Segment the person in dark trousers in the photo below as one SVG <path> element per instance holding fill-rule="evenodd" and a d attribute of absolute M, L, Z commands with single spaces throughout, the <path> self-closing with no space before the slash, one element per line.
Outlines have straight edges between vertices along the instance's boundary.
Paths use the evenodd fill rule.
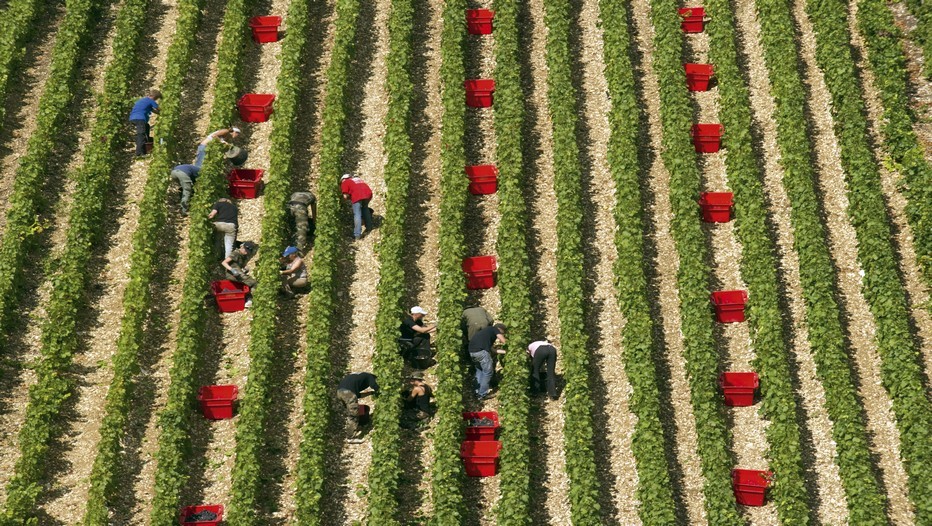
<path fill-rule="evenodd" d="M 430 334 L 436 331 L 436 326 L 426 326 L 423 319 L 427 312 L 419 306 L 411 307 L 409 315 L 405 316 L 399 328 L 400 332 L 400 339 L 406 356 L 416 368 L 425 369 L 431 357 Z"/>
<path fill-rule="evenodd" d="M 231 251 L 221 263 L 226 272 L 226 279 L 243 283 L 254 289 L 258 282 L 252 277 L 247 274 L 246 266 L 251 258 L 255 255 L 258 247 L 254 242 L 247 241 L 242 243 L 239 247 Z M 247 308 L 251 307 L 251 299 L 247 299 L 246 304 Z"/>
<path fill-rule="evenodd" d="M 478 306 L 470 308 L 464 310 L 462 316 L 462 328 L 465 340 L 464 345 L 465 347 L 468 343 L 479 330 L 491 326 L 495 321 L 488 312 L 483 308 Z"/>
<path fill-rule="evenodd" d="M 347 434 L 347 441 L 351 443 L 361 443 L 360 417 L 358 399 L 363 392 L 370 388 L 374 394 L 379 394 L 379 387 L 375 375 L 367 372 L 350 373 L 344 377 L 337 386 L 336 397 L 344 412 L 346 420 L 345 427 Z"/>
<path fill-rule="evenodd" d="M 504 353 L 504 351 L 494 351 L 495 343 L 506 343 L 505 333 L 507 328 L 501 323 L 482 329 L 475 334 L 468 344 L 468 351 L 472 362 L 476 369 L 476 382 L 478 386 L 476 392 L 479 402 L 489 398 L 489 386 L 494 375 L 495 365 L 494 354 L 499 353 Z"/>
<path fill-rule="evenodd" d="M 291 195 L 288 205 L 289 211 L 295 223 L 296 243 L 297 248 L 303 253 L 306 253 L 309 245 L 309 240 L 313 242 L 314 233 L 316 229 L 316 210 L 317 200 L 313 193 L 309 192 L 296 192 Z"/>
<path fill-rule="evenodd" d="M 541 393 L 545 391 L 541 377 L 542 372 L 546 375 L 546 391 L 551 400 L 556 400 L 558 396 L 555 383 L 555 367 L 557 356 L 557 350 L 551 343 L 545 340 L 540 340 L 532 343 L 528 346 L 527 351 L 532 363 L 532 393 Z"/>
<path fill-rule="evenodd" d="M 424 382 L 423 373 L 415 372 L 410 375 L 407 379 L 407 383 L 402 392 L 403 399 L 405 408 L 409 410 L 413 409 L 415 418 L 420 421 L 431 418 L 430 405 L 430 401 L 432 394 L 432 390 L 430 386 Z"/>
<path fill-rule="evenodd" d="M 372 196 L 372 190 L 362 178 L 354 176 L 350 174 L 344 174 L 341 179 L 341 191 L 345 199 L 351 200 L 354 217 L 354 238 L 357 240 L 370 231 L 372 227 L 372 212 L 369 206 Z M 365 225 L 365 231 L 361 230 Z"/>
<path fill-rule="evenodd" d="M 149 119 L 152 113 L 159 114 L 159 106 L 157 101 L 161 99 L 161 94 L 159 90 L 151 90 L 148 95 L 137 100 L 134 105 L 129 115 L 129 120 L 135 127 L 136 158 L 146 156 L 146 145 L 150 139 L 150 128 Z"/>
<path fill-rule="evenodd" d="M 222 247 L 224 257 L 228 255 L 233 251 L 233 245 L 236 239 L 238 226 L 238 208 L 229 198 L 220 198 L 213 206 L 208 218 L 212 221 L 218 248 Z"/>

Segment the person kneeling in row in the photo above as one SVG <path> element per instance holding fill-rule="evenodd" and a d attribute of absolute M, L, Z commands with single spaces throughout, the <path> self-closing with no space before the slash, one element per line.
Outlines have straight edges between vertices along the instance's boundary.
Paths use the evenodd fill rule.
<path fill-rule="evenodd" d="M 399 327 L 400 333 L 399 343 L 401 344 L 404 357 L 410 361 L 415 368 L 424 369 L 429 365 L 431 358 L 430 334 L 436 330 L 436 326 L 426 326 L 423 319 L 427 312 L 419 306 L 411 307 L 410 314 L 406 316 Z"/>
<path fill-rule="evenodd" d="M 403 389 L 402 394 L 405 410 L 414 410 L 415 428 L 417 424 L 432 417 L 430 403 L 432 395 L 432 390 L 430 386 L 424 382 L 423 373 L 419 372 L 413 372 L 407 379 L 407 384 Z"/>
<path fill-rule="evenodd" d="M 307 284 L 308 272 L 305 264 L 297 247 L 289 246 L 284 250 L 281 260 L 281 268 L 280 273 L 282 280 L 282 289 L 285 295 L 290 298 L 295 296 L 294 288 L 304 288 Z"/>

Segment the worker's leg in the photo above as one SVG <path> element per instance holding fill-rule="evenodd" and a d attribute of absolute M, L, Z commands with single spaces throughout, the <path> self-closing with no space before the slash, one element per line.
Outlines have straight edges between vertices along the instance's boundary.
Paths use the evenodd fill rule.
<path fill-rule="evenodd" d="M 362 217 L 364 225 L 367 231 L 372 228 L 372 211 L 369 207 L 370 199 L 366 199 L 361 201 L 362 205 Z"/>
<path fill-rule="evenodd" d="M 537 393 L 542 392 L 541 378 L 540 377 L 542 365 L 544 364 L 544 354 L 539 347 L 532 358 L 532 372 L 531 376 L 532 384 L 532 392 Z"/>
<path fill-rule="evenodd" d="M 362 228 L 362 218 L 363 202 L 359 201 L 352 204 L 352 208 L 354 217 L 354 238 L 358 240 L 361 236 Z"/>
<path fill-rule="evenodd" d="M 478 353 L 470 353 L 473 363 L 476 368 L 476 377 L 478 385 L 478 396 L 483 397 L 488 394 L 490 382 L 494 373 L 494 363 L 490 355 L 487 351 L 481 351 Z"/>
<path fill-rule="evenodd" d="M 555 365 L 557 357 L 556 349 L 548 347 L 545 354 L 546 364 L 546 370 L 547 378 L 546 382 L 548 394 L 552 400 L 558 397 L 556 389 L 556 382 Z"/>
<path fill-rule="evenodd" d="M 213 224 L 215 231 L 223 236 L 223 248 L 224 252 L 223 257 L 228 256 L 232 251 L 234 242 L 236 238 L 236 224 L 225 222 L 214 222 Z"/>
<path fill-rule="evenodd" d="M 337 398 L 342 404 L 346 420 L 346 430 L 349 437 L 354 436 L 358 430 L 358 398 L 354 392 L 343 389 L 337 390 Z"/>
<path fill-rule="evenodd" d="M 170 173 L 172 178 L 178 181 L 182 193 L 181 198 L 180 207 L 183 213 L 187 213 L 193 187 L 193 183 L 189 176 L 186 173 L 179 170 L 174 170 Z"/>
<path fill-rule="evenodd" d="M 306 249 L 307 245 L 308 232 L 309 228 L 307 210 L 303 205 L 290 205 L 290 210 L 295 221 L 296 243 L 297 248 L 303 253 Z"/>
<path fill-rule="evenodd" d="M 203 162 L 206 155 L 206 145 L 201 145 L 198 146 L 194 164 L 199 168 L 201 167 Z"/>
<path fill-rule="evenodd" d="M 145 146 L 148 141 L 148 123 L 144 120 L 140 119 L 131 121 L 135 127 L 135 137 L 136 149 L 135 154 L 138 156 L 146 155 Z"/>

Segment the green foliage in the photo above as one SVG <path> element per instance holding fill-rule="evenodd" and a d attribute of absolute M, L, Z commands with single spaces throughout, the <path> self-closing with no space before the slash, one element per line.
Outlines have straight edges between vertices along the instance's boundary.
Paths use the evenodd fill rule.
<path fill-rule="evenodd" d="M 440 265 L 437 353 L 437 422 L 433 437 L 434 461 L 431 470 L 433 514 L 428 523 L 432 526 L 459 526 L 464 520 L 463 471 L 459 450 L 463 434 L 462 376 L 465 372 L 460 364 L 462 337 L 460 321 L 466 295 L 465 280 L 461 265 L 465 252 L 464 219 L 468 196 L 468 182 L 464 176 L 465 156 L 465 92 L 463 81 L 466 77 L 464 58 L 466 31 L 464 16 L 466 0 L 448 0 L 444 6 L 440 53 L 443 114 L 441 126 L 441 138 Z"/>
<path fill-rule="evenodd" d="M 202 0 L 182 0 L 178 7 L 179 14 L 172 43 L 168 50 L 165 80 L 160 88 L 163 94 L 158 120 L 153 133 L 157 138 L 140 207 L 138 226 L 133 238 L 133 250 L 130 258 L 129 281 L 123 294 L 123 314 L 116 352 L 112 362 L 113 376 L 107 393 L 97 452 L 91 474 L 87 508 L 84 520 L 86 526 L 98 525 L 103 526 L 109 523 L 109 503 L 116 499 L 122 488 L 118 484 L 118 471 L 121 459 L 120 455 L 135 386 L 134 377 L 138 372 L 138 354 L 142 343 L 143 329 L 152 299 L 151 288 L 158 242 L 166 221 L 165 196 L 169 180 L 167 176 L 174 155 L 175 135 L 179 122 L 183 83 L 189 65 L 201 16 L 200 12 Z"/>
<path fill-rule="evenodd" d="M 150 524 L 168 526 L 176 524 L 181 491 L 189 477 L 191 445 L 190 433 L 197 388 L 197 375 L 205 349 L 203 335 L 208 317 L 204 298 L 216 261 L 213 252 L 213 230 L 206 212 L 212 204 L 225 191 L 224 163 L 218 141 L 214 141 L 208 148 L 191 205 L 188 250 L 188 265 L 182 291 L 177 342 L 170 373 L 170 382 L 167 401 L 158 418 L 160 433 L 158 443 L 155 491 L 150 518 Z M 228 125 L 234 116 L 235 104 L 242 87 L 239 72 L 248 33 L 248 17 L 252 7 L 252 0 L 232 0 L 227 4 L 217 57 L 218 68 L 210 120 L 211 130 Z"/>
<path fill-rule="evenodd" d="M 932 5 L 922 0 L 905 0 L 905 4 L 907 5 L 910 12 L 917 20 L 917 24 L 911 36 L 921 46 L 924 59 L 924 72 L 926 79 L 932 80 Z M 891 29 L 894 27 L 892 24 L 887 28 Z"/>
<path fill-rule="evenodd" d="M 660 396 L 654 356 L 653 332 L 644 249 L 646 231 L 642 215 L 644 207 L 640 191 L 640 175 L 646 171 L 640 164 L 638 156 L 640 117 L 631 58 L 631 36 L 628 28 L 626 7 L 621 0 L 602 0 L 600 4 L 603 31 L 605 74 L 612 106 L 608 117 L 611 134 L 608 142 L 607 159 L 615 183 L 616 199 L 614 213 L 617 228 L 615 242 L 618 257 L 614 266 L 616 297 L 626 320 L 622 334 L 626 374 L 633 390 L 630 406 L 638 418 L 631 442 L 638 473 L 639 516 L 645 525 L 676 523 L 675 507 L 665 450 L 663 426 L 661 422 Z"/>
<path fill-rule="evenodd" d="M 303 525 L 320 525 L 323 521 L 322 503 L 328 451 L 327 434 L 331 411 L 329 393 L 331 335 L 334 330 L 334 314 L 336 306 L 336 290 L 335 272 L 340 256 L 342 227 L 340 219 L 341 196 L 338 183 L 340 177 L 343 148 L 343 129 L 346 121 L 347 103 L 346 91 L 350 64 L 353 57 L 359 7 L 359 0 L 337 0 L 335 5 L 336 17 L 331 62 L 327 72 L 326 93 L 322 115 L 318 197 L 318 210 L 314 262 L 309 274 L 310 294 L 310 307 L 306 326 L 308 362 L 305 380 L 304 415 L 297 479 L 297 521 Z"/>
<path fill-rule="evenodd" d="M 903 51 L 900 41 L 894 37 L 899 35 L 892 14 L 881 0 L 863 0 L 859 2 L 858 23 L 867 46 L 869 63 L 874 73 L 874 85 L 878 89 L 884 108 L 884 143 L 903 178 L 904 193 L 907 197 L 906 215 L 914 237 L 914 245 L 927 286 L 932 286 L 932 169 L 924 156 L 924 148 L 919 142 L 913 129 L 914 119 L 909 106 L 909 76 Z"/>
<path fill-rule="evenodd" d="M 405 221 L 410 187 L 412 142 L 410 135 L 410 109 L 413 92 L 409 66 L 412 55 L 412 35 L 414 23 L 414 6 L 412 0 L 393 0 L 388 26 L 390 39 L 387 60 L 388 105 L 383 143 L 387 159 L 384 176 L 387 188 L 385 213 L 379 246 L 380 276 L 378 287 L 379 308 L 376 318 L 376 350 L 372 365 L 382 388 L 372 434 L 372 460 L 369 470 L 368 524 L 383 526 L 399 525 L 398 485 L 402 469 L 400 455 L 402 402 L 401 397 L 403 362 L 397 345 L 398 329 L 406 288 L 404 260 L 406 249 Z"/>
<path fill-rule="evenodd" d="M 275 348 L 276 323 L 278 310 L 278 293 L 281 282 L 279 271 L 279 250 L 288 244 L 286 203 L 290 195 L 293 145 L 300 103 L 304 60 L 309 50 L 309 0 L 295 0 L 290 3 L 286 19 L 288 30 L 282 44 L 280 72 L 277 81 L 275 112 L 270 139 L 270 161 L 263 202 L 264 209 L 261 238 L 265 249 L 258 254 L 255 269 L 258 285 L 253 295 L 251 332 L 249 350 L 250 361 L 249 374 L 240 404 L 236 430 L 235 461 L 232 473 L 232 492 L 227 519 L 231 524 L 246 525 L 263 524 L 257 512 L 261 490 L 266 481 L 262 474 L 261 452 L 267 448 L 266 429 L 268 415 L 273 399 L 273 373 L 280 351 Z"/>
<path fill-rule="evenodd" d="M 573 85 L 569 41 L 571 16 L 569 0 L 544 0 L 545 20 L 547 28 L 546 59 L 548 67 L 548 95 L 553 134 L 553 164 L 557 205 L 557 243 L 556 258 L 558 297 L 558 310 L 561 332 L 561 353 L 564 366 L 565 390 L 564 414 L 564 442 L 567 470 L 570 481 L 570 499 L 572 522 L 577 525 L 596 525 L 602 523 L 598 496 L 598 484 L 593 447 L 592 406 L 589 385 L 585 306 L 582 234 L 582 173 L 576 136 L 577 129 L 576 94 Z"/>
<path fill-rule="evenodd" d="M 807 4 L 807 10 L 817 34 L 817 59 L 832 97 L 832 110 L 836 132 L 841 150 L 841 160 L 847 174 L 849 203 L 848 214 L 856 232 L 858 243 L 858 260 L 864 272 L 863 293 L 876 322 L 878 351 L 882 360 L 881 372 L 884 385 L 890 394 L 901 438 L 901 453 L 908 474 L 910 496 L 916 506 L 917 522 L 922 524 L 932 522 L 932 447 L 932 404 L 923 385 L 918 345 L 910 329 L 910 312 L 900 277 L 892 230 L 880 182 L 880 175 L 871 147 L 865 108 L 848 39 L 846 4 L 833 0 L 820 0 Z"/>
<path fill-rule="evenodd" d="M 40 0 L 12 0 L 3 11 L 3 17 L 0 21 L 0 123 L 3 122 L 7 108 L 6 101 L 12 75 L 17 72 L 26 52 L 26 45 L 38 25 L 37 18 L 42 9 Z"/>
<path fill-rule="evenodd" d="M 67 373 L 79 343 L 76 332 L 79 312 L 86 307 L 85 291 L 88 284 L 88 265 L 103 228 L 102 222 L 108 188 L 122 140 L 131 79 L 138 66 L 139 42 L 149 0 L 128 0 L 123 6 L 117 19 L 113 46 L 124 51 L 116 55 L 106 69 L 102 95 L 91 137 L 94 138 L 85 151 L 84 165 L 72 176 L 76 182 L 76 191 L 70 214 L 65 249 L 58 263 L 58 271 L 52 279 L 53 285 L 41 338 L 41 357 L 37 370 L 37 383 L 30 388 L 25 420 L 20 430 L 19 446 L 21 454 L 8 487 L 8 498 L 2 521 L 17 524 L 35 521 L 36 502 L 43 489 L 42 481 L 49 463 L 50 448 L 62 430 L 61 413 L 74 388 L 73 377 Z M 90 8 L 89 4 L 67 13 L 83 19 L 82 28 L 86 31 Z M 75 50 L 70 62 L 74 64 L 77 57 Z M 73 38 L 80 39 L 80 33 L 73 33 Z M 73 48 L 63 47 L 69 54 Z M 57 53 L 53 60 L 62 58 Z"/>
<path fill-rule="evenodd" d="M 500 318 L 509 327 L 509 359 L 503 361 L 503 372 L 499 395 L 500 399 L 499 414 L 502 424 L 499 480 L 501 497 L 496 508 L 499 525 L 524 526 L 530 524 L 530 446 L 528 393 L 528 368 L 523 349 L 531 340 L 529 332 L 531 317 L 531 281 L 527 239 L 528 209 L 524 194 L 523 132 L 525 99 L 521 84 L 519 59 L 518 14 L 520 3 L 514 0 L 498 0 L 495 5 L 495 74 L 496 88 L 494 108 L 497 145 L 496 151 L 499 180 L 498 190 L 500 223 L 497 242 L 498 282 L 502 307 Z"/>
<path fill-rule="evenodd" d="M 654 69 L 657 73 L 660 89 L 663 147 L 662 158 L 670 176 L 670 198 L 673 211 L 672 232 L 680 259 L 678 282 L 683 336 L 691 399 L 698 437 L 698 448 L 704 480 L 705 504 L 709 522 L 717 524 L 740 524 L 730 480 L 730 471 L 734 464 L 729 448 L 730 438 L 717 385 L 717 378 L 720 368 L 718 353 L 713 335 L 713 323 L 709 306 L 710 270 L 705 262 L 709 260 L 708 248 L 701 228 L 697 201 L 700 188 L 700 175 L 689 133 L 692 123 L 692 111 L 685 85 L 685 75 L 682 64 L 683 38 L 677 11 L 678 4 L 673 0 L 659 0 L 652 5 L 651 12 L 655 33 Z"/>

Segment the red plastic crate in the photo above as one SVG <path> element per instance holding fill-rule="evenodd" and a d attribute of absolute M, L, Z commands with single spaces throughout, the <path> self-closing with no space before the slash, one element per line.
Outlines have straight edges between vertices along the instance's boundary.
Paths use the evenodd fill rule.
<path fill-rule="evenodd" d="M 699 204 L 701 208 L 703 222 L 724 223 L 730 221 L 731 217 L 733 202 L 733 194 L 730 192 L 704 192 L 700 194 Z"/>
<path fill-rule="evenodd" d="M 711 294 L 711 299 L 715 309 L 717 321 L 724 323 L 743 322 L 745 319 L 745 308 L 748 298 L 747 292 L 742 290 L 732 290 L 730 291 L 716 291 Z"/>
<path fill-rule="evenodd" d="M 490 288 L 495 286 L 495 272 L 497 269 L 497 261 L 495 256 L 477 256 L 464 259 L 462 265 L 463 270 L 467 275 L 467 288 L 471 290 L 484 289 Z"/>
<path fill-rule="evenodd" d="M 238 387 L 235 385 L 211 385 L 209 386 L 202 386 L 199 390 L 197 398 L 201 408 L 202 413 L 206 419 L 213 420 L 228 419 L 233 417 L 234 409 L 234 404 L 238 397 Z"/>
<path fill-rule="evenodd" d="M 470 34 L 481 35 L 492 34 L 493 26 L 494 11 L 485 9 L 468 9 L 466 13 L 467 29 Z"/>
<path fill-rule="evenodd" d="M 749 506 L 763 506 L 765 501 L 766 491 L 773 477 L 773 473 L 769 471 L 737 469 L 732 469 L 732 481 L 734 494 L 738 504 Z"/>
<path fill-rule="evenodd" d="M 246 295 L 250 292 L 250 288 L 245 284 L 228 280 L 219 280 L 211 283 L 211 291 L 215 298 L 218 308 L 222 312 L 233 312 L 245 310 L 245 301 Z"/>
<path fill-rule="evenodd" d="M 699 33 L 704 30 L 705 16 L 704 7 L 690 7 L 688 8 L 682 8 L 678 11 L 681 18 L 682 18 L 681 25 L 682 30 L 686 33 Z"/>
<path fill-rule="evenodd" d="M 695 149 L 698 153 L 714 153 L 719 151 L 721 146 L 721 139 L 724 128 L 721 124 L 695 124 L 690 131 Z"/>
<path fill-rule="evenodd" d="M 485 477 L 497 475 L 499 451 L 501 450 L 501 442 L 489 440 L 481 441 L 471 441 L 467 440 L 462 443 L 460 452 L 464 465 L 467 476 L 474 477 Z"/>
<path fill-rule="evenodd" d="M 497 178 L 498 172 L 495 165 L 474 165 L 465 167 L 466 174 L 469 180 L 469 190 L 472 195 L 486 195 L 495 193 L 497 190 Z"/>
<path fill-rule="evenodd" d="M 500 426 L 497 412 L 462 412 L 462 418 L 467 422 L 466 433 L 466 441 L 495 441 L 496 433 Z M 476 418 L 487 418 L 493 421 L 493 426 L 470 426 L 469 421 Z"/>
<path fill-rule="evenodd" d="M 201 505 L 199 506 L 188 506 L 182 509 L 179 519 L 179 524 L 181 525 L 218 526 L 222 521 L 223 513 L 224 509 L 222 505 Z M 215 520 L 207 521 L 187 521 L 187 518 L 202 511 L 209 511 L 215 513 L 217 516 Z"/>
<path fill-rule="evenodd" d="M 273 103 L 275 99 L 275 94 L 254 94 L 250 93 L 242 96 L 237 103 L 238 110 L 241 118 L 244 122 L 265 122 L 273 112 Z"/>
<path fill-rule="evenodd" d="M 719 377 L 719 384 L 724 394 L 724 398 L 726 406 L 738 407 L 753 406 L 755 392 L 759 385 L 759 375 L 755 372 L 723 372 Z"/>
<path fill-rule="evenodd" d="M 466 80 L 464 84 L 466 92 L 466 103 L 468 107 L 481 108 L 492 106 L 493 100 L 493 93 L 495 89 L 495 82 L 491 79 L 473 79 Z"/>
<path fill-rule="evenodd" d="M 687 84 L 689 91 L 696 91 L 703 92 L 709 89 L 710 80 L 715 70 L 711 64 L 704 64 L 688 63 L 684 65 Z"/>
<path fill-rule="evenodd" d="M 278 16 L 258 16 L 250 19 L 249 26 L 252 31 L 252 37 L 256 43 L 270 43 L 278 41 L 279 28 L 281 24 L 282 18 Z"/>
<path fill-rule="evenodd" d="M 229 183 L 228 189 L 231 197 L 238 199 L 255 199 L 264 186 L 263 177 L 265 171 L 256 169 L 232 169 L 227 176 Z"/>

